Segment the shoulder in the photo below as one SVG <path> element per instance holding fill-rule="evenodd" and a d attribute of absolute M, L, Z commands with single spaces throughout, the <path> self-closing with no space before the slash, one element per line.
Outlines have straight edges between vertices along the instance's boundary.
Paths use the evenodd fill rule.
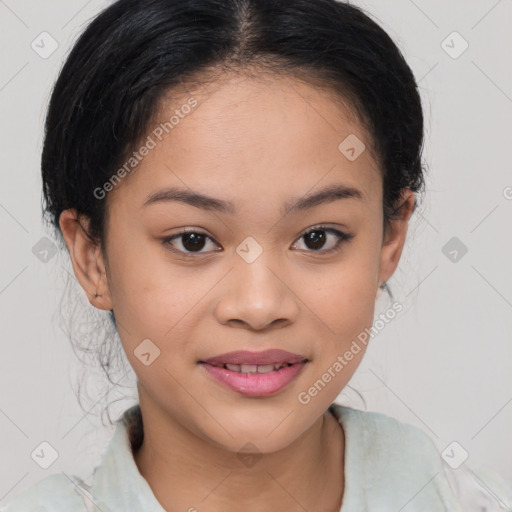
<path fill-rule="evenodd" d="M 48 475 L 20 493 L 4 505 L 0 506 L 0 512 L 86 512 L 87 510 L 83 496 L 77 484 L 79 480 L 75 477 L 69 477 L 64 474 L 58 474 Z"/>
<path fill-rule="evenodd" d="M 400 489 L 404 499 L 409 495 L 411 499 L 408 510 L 422 510 L 422 506 L 429 506 L 431 510 L 442 510 L 472 512 L 489 512 L 507 507 L 512 511 L 512 485 L 491 469 L 472 468 L 467 462 L 453 470 L 442 458 L 440 451 L 427 433 L 415 426 L 405 423 L 381 413 L 362 411 L 333 404 L 333 411 L 344 428 L 347 441 L 348 455 L 352 459 L 351 468 L 357 468 L 359 479 L 370 481 L 374 496 L 384 496 L 387 488 Z M 434 502 L 439 508 L 431 508 Z"/>
<path fill-rule="evenodd" d="M 392 453 L 395 461 L 407 461 L 411 459 L 422 460 L 424 465 L 427 463 L 436 468 L 440 460 L 439 454 L 431 438 L 422 430 L 415 426 L 400 421 L 383 413 L 363 411 L 335 405 L 340 421 L 349 435 L 354 433 L 355 428 L 365 442 L 365 450 L 376 455 L 383 455 Z M 420 454 L 422 459 L 416 459 Z"/>
<path fill-rule="evenodd" d="M 378 508 L 381 503 L 389 504 L 398 508 L 408 506 L 407 510 L 422 510 L 460 512 L 460 504 L 452 489 L 444 471 L 444 463 L 434 443 L 426 433 L 417 427 L 400 421 L 382 413 L 362 411 L 333 404 L 333 410 L 344 430 L 346 440 L 345 447 L 345 465 L 347 473 L 346 478 L 351 479 L 353 487 L 362 486 L 365 492 L 364 503 Z"/>
<path fill-rule="evenodd" d="M 493 469 L 485 466 L 473 467 L 464 464 L 456 469 L 446 468 L 446 474 L 462 505 L 464 511 L 471 512 L 493 512 L 499 510 L 512 510 L 512 482 L 506 480 L 503 476 Z"/>

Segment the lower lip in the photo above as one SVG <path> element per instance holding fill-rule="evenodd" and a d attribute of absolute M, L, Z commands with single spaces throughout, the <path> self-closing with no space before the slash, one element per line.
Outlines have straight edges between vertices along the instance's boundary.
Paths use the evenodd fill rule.
<path fill-rule="evenodd" d="M 211 376 L 231 389 L 241 394 L 248 396 L 269 396 L 281 390 L 293 380 L 306 364 L 304 362 L 285 367 L 278 370 L 263 374 L 259 373 L 243 373 L 229 370 L 225 368 L 214 366 L 203 362 L 202 365 L 209 374 Z"/>

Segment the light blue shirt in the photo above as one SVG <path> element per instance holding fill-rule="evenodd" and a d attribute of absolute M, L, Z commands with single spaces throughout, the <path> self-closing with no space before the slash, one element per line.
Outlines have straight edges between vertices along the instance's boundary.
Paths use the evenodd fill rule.
<path fill-rule="evenodd" d="M 428 436 L 419 429 L 379 413 L 359 411 L 333 403 L 329 409 L 342 425 L 345 436 L 345 484 L 341 512 L 490 512 L 512 510 L 512 487 L 496 474 L 481 479 L 464 465 L 456 470 L 449 468 Z M 133 456 L 128 428 L 140 414 L 140 405 L 133 405 L 116 421 L 116 429 L 99 465 L 94 470 L 90 487 L 79 479 L 62 473 L 50 475 L 18 494 L 12 501 L 0 508 L 0 512 L 125 512 L 165 512 L 137 467 Z M 477 485 L 479 479 L 485 481 L 488 486 Z"/>

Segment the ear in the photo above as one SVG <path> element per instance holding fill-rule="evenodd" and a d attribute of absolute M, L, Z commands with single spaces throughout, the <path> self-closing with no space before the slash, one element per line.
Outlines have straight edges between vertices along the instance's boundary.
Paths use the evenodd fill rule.
<path fill-rule="evenodd" d="M 65 240 L 71 259 L 75 275 L 86 294 L 91 305 L 99 309 L 112 310 L 112 301 L 106 273 L 106 268 L 99 242 L 93 240 L 89 233 L 89 219 L 84 216 L 78 216 L 76 210 L 69 209 L 62 212 L 59 218 L 59 224 Z"/>
<path fill-rule="evenodd" d="M 409 220 L 415 208 L 415 194 L 409 189 L 404 189 L 398 203 L 397 218 L 390 221 L 389 227 L 387 226 L 384 234 L 381 252 L 379 276 L 379 283 L 384 283 L 393 275 L 398 265 L 405 242 Z"/>

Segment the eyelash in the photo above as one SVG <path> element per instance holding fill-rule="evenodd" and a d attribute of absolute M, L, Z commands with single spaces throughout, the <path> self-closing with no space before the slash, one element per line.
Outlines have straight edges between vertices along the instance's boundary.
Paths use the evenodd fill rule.
<path fill-rule="evenodd" d="M 297 241 L 299 241 L 305 236 L 314 231 L 324 231 L 336 235 L 338 239 L 334 248 L 323 250 L 321 249 L 317 250 L 308 250 L 305 252 L 310 252 L 314 254 L 327 255 L 333 254 L 341 250 L 344 244 L 350 241 L 355 235 L 344 233 L 336 229 L 321 225 L 310 227 L 298 237 Z M 214 242 L 216 241 L 205 233 L 196 229 L 183 228 L 183 230 L 173 236 L 162 239 L 162 243 L 167 246 L 171 245 L 172 241 L 186 234 L 195 234 L 202 235 Z M 201 252 L 186 252 L 170 248 L 170 250 L 186 257 L 195 257 L 197 255 L 206 254 Z"/>

